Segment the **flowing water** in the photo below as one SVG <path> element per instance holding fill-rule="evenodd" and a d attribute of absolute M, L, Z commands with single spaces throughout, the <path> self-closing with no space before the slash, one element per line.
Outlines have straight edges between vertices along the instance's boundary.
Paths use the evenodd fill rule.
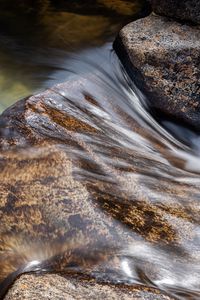
<path fill-rule="evenodd" d="M 86 274 L 100 281 L 118 284 L 133 285 L 137 284 L 157 288 L 178 299 L 200 299 L 200 222 L 199 218 L 200 150 L 199 137 L 188 129 L 164 119 L 159 125 L 148 110 L 147 100 L 131 81 L 112 50 L 112 44 L 108 43 L 69 54 L 62 62 L 63 71 L 55 70 L 54 77 L 58 79 L 62 71 L 70 83 L 57 85 L 44 94 L 42 105 L 36 103 L 37 97 L 30 98 L 29 102 L 31 113 L 26 116 L 26 124 L 42 137 L 34 146 L 28 142 L 22 148 L 2 151 L 0 156 L 3 168 L 0 174 L 1 190 L 0 266 L 1 290 L 2 295 L 16 277 L 20 274 L 28 272 L 49 272 Z M 2 127 L 1 131 L 3 136 L 9 137 L 12 133 L 11 129 Z"/>

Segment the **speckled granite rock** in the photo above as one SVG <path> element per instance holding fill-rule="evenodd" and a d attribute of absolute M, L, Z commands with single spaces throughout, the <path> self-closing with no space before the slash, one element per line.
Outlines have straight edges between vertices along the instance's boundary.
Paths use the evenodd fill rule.
<path fill-rule="evenodd" d="M 130 75 L 141 90 L 143 90 L 149 100 L 149 104 L 156 116 L 158 116 L 162 113 L 168 117 L 173 117 L 173 119 L 188 124 L 200 132 L 200 32 L 199 27 L 193 27 L 180 24 L 167 18 L 154 15 L 151 15 L 145 18 L 129 24 L 120 31 L 119 35 L 114 44 L 115 49 Z"/>
<path fill-rule="evenodd" d="M 191 22 L 200 24 L 200 1 L 198 0 L 181 0 L 183 1 L 177 0 L 149 0 L 152 6 L 154 12 L 160 15 L 162 15 L 175 18 L 184 21 L 189 21 Z"/>
<path fill-rule="evenodd" d="M 110 285 L 102 285 L 95 282 L 96 281 L 81 280 L 74 278 L 69 278 L 67 279 L 57 275 L 47 275 L 41 276 L 27 275 L 23 275 L 15 284 L 9 292 L 5 298 L 5 300 L 50 300 L 60 300 L 85 299 L 100 300 L 104 299 L 115 300 L 130 300 L 134 299 L 153 300 L 171 300 L 168 296 L 160 294 L 159 291 L 151 289 L 130 288 L 122 286 L 119 287 Z"/>

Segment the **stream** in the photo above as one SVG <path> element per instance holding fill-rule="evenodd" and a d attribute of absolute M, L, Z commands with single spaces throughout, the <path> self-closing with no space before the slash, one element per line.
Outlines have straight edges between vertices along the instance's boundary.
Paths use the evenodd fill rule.
<path fill-rule="evenodd" d="M 144 286 L 157 288 L 175 299 L 200 299 L 200 221 L 199 217 L 200 153 L 200 138 L 192 131 L 168 120 L 155 121 L 149 110 L 146 98 L 131 81 L 112 48 L 112 42 L 120 27 L 137 17 L 145 7 L 136 1 L 127 1 L 125 6 L 120 6 L 123 1 L 97 1 L 96 5 L 85 6 L 77 3 L 76 9 L 62 1 L 60 6 L 56 6 L 54 2 L 44 1 L 46 5 L 41 12 L 39 24 L 34 8 L 24 14 L 20 24 L 13 28 L 13 22 L 18 22 L 18 17 L 9 20 L 10 26 L 6 26 L 7 18 L 17 7 L 5 7 L 5 11 L 0 13 L 0 23 L 4 24 L 0 61 L 3 65 L 0 75 L 1 86 L 0 101 L 2 111 L 16 100 L 42 91 L 49 86 L 56 97 L 46 96 L 43 114 L 33 109 L 33 115 L 26 119 L 28 125 L 48 141 L 54 142 L 38 146 L 28 145 L 24 148 L 0 154 L 0 160 L 8 159 L 0 175 L 2 191 L 13 183 L 16 200 L 9 204 L 9 211 L 1 209 L 0 250 L 0 289 L 4 292 L 18 275 L 29 272 L 44 273 L 48 272 L 59 273 L 76 272 L 89 275 L 101 282 L 130 285 L 138 284 Z M 31 205 L 44 216 L 45 224 L 33 225 L 28 213 Z M 61 24 L 53 33 L 51 18 L 57 18 L 62 14 L 67 23 L 64 31 Z M 79 82 L 82 87 L 78 94 L 61 84 L 65 81 L 70 83 Z M 7 227 L 8 220 L 13 214 L 20 218 L 19 224 L 13 219 Z M 66 249 L 70 249 L 72 258 L 65 258 Z M 12 274 L 7 273 L 7 264 L 12 264 Z M 45 34 L 49 43 L 42 48 Z M 44 183 L 46 177 L 45 168 L 48 174 L 48 182 Z M 54 197 L 61 199 L 53 204 Z M 42 34 L 37 37 L 38 27 Z M 84 34 L 79 35 L 81 26 Z M 28 13 L 32 16 L 29 24 Z M 26 28 L 25 21 L 31 26 Z M 29 205 L 23 204 L 29 199 Z M 94 23 L 97 27 L 91 29 Z"/>

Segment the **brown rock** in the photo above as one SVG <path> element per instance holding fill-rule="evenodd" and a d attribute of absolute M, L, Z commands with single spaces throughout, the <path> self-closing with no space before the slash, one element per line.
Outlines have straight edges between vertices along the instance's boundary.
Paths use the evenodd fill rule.
<path fill-rule="evenodd" d="M 144 92 L 149 101 L 149 105 L 158 118 L 161 113 L 166 116 L 182 122 L 200 131 L 200 31 L 198 27 L 192 27 L 180 24 L 161 16 L 150 15 L 150 16 L 131 23 L 126 26 L 121 30 L 117 39 L 113 45 L 119 57 L 124 64 L 128 72 L 135 82 L 138 87 Z"/>
<path fill-rule="evenodd" d="M 162 15 L 170 17 L 181 20 L 182 21 L 189 21 L 195 23 L 200 24 L 200 1 L 198 0 L 181 0 L 183 1 L 177 0 L 149 0 L 152 6 L 154 12 L 160 15 Z"/>
<path fill-rule="evenodd" d="M 27 269 L 32 272 L 44 270 L 67 275 L 71 269 L 75 272 L 80 271 L 89 277 L 108 284 L 103 287 L 94 282 L 95 289 L 91 291 L 93 297 L 95 293 L 102 299 L 102 292 L 126 299 L 127 295 L 120 285 L 120 291 L 113 284 L 119 281 L 129 282 L 129 274 L 123 266 L 124 256 L 128 259 L 127 263 L 137 280 L 148 285 L 163 277 L 162 272 L 166 265 L 166 257 L 160 253 L 159 264 L 153 259 L 157 253 L 154 247 L 162 245 L 162 251 L 171 249 L 169 271 L 176 277 L 176 266 L 173 270 L 172 260 L 176 261 L 178 248 L 178 260 L 183 259 L 183 265 L 187 264 L 180 252 L 179 245 L 188 244 L 191 250 L 198 246 L 195 237 L 199 213 L 198 186 L 192 188 L 176 182 L 165 182 L 164 177 L 154 183 L 156 194 L 165 189 L 165 200 L 161 207 L 144 189 L 145 183 L 139 173 L 142 168 L 149 172 L 154 168 L 155 160 L 147 160 L 143 155 L 120 143 L 125 138 L 118 129 L 119 125 L 142 135 L 138 124 L 116 105 L 117 97 L 121 97 L 124 105 L 124 98 L 110 90 L 93 84 L 92 76 L 72 82 L 68 82 L 54 87 L 38 95 L 33 96 L 19 102 L 2 114 L 0 118 L 1 127 L 0 138 L 1 151 L 0 156 L 0 215 L 1 219 L 0 234 L 0 297 L 16 276 L 26 271 L 23 267 L 34 261 L 39 262 L 37 268 Z M 10 299 L 20 298 L 43 299 L 39 295 L 49 296 L 49 290 L 53 286 L 52 299 L 66 299 L 66 289 L 70 289 L 71 279 L 67 283 L 59 277 L 54 275 L 39 278 L 26 276 L 17 281 L 9 295 Z M 142 287 L 143 294 L 132 285 L 130 297 L 145 299 L 157 299 L 153 292 Z M 77 284 L 77 293 L 69 296 L 84 299 L 91 286 L 90 282 L 84 283 L 80 280 Z M 141 257 L 139 252 L 129 247 L 139 246 L 148 249 L 149 256 Z M 172 217 L 168 222 L 165 211 Z M 131 257 L 121 253 L 127 250 Z M 7 281 L 2 281 L 11 274 Z M 19 271 L 12 276 L 11 272 Z M 88 92 L 92 92 L 93 98 Z M 139 269 L 137 264 L 139 259 Z"/>

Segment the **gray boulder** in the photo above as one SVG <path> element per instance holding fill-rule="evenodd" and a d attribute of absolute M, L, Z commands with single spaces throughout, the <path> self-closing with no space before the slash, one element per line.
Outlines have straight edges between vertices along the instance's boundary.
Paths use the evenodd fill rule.
<path fill-rule="evenodd" d="M 172 118 L 176 121 L 184 123 L 199 131 L 200 131 L 200 31 L 198 26 L 193 27 L 175 22 L 163 17 L 152 14 L 145 18 L 129 24 L 121 30 L 114 44 L 114 48 L 131 77 L 139 88 L 143 91 L 149 101 L 149 106 L 154 114 L 159 118 L 164 116 Z"/>

